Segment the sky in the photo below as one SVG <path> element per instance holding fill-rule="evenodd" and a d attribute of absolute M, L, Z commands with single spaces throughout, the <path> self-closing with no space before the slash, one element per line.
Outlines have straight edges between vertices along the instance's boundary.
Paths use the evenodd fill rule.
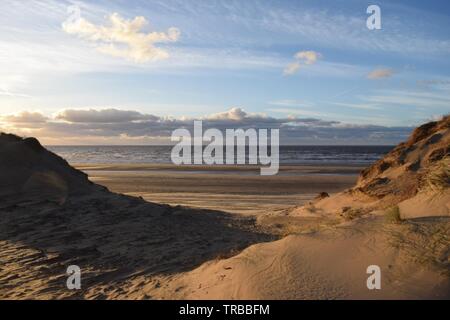
<path fill-rule="evenodd" d="M 295 1 L 139 0 L 77 1 L 53 0 L 1 0 L 0 5 L 0 130 L 26 136 L 37 136 L 44 144 L 165 144 L 175 128 L 192 126 L 193 120 L 203 120 L 208 128 L 280 128 L 281 144 L 395 144 L 405 139 L 414 127 L 450 112 L 450 1 L 407 1 L 315 0 Z M 370 30 L 366 25 L 368 5 L 378 5 L 381 11 L 381 29 Z"/>

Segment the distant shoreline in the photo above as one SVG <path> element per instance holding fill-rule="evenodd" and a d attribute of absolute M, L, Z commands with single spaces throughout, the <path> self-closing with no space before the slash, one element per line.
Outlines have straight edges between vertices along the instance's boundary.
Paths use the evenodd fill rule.
<path fill-rule="evenodd" d="M 259 174 L 259 165 L 176 165 L 164 163 L 69 163 L 73 166 L 82 171 L 122 172 L 150 172 L 183 173 L 233 174 Z M 367 167 L 365 164 L 358 165 L 345 163 L 302 164 L 292 163 L 294 164 L 285 164 L 281 165 L 279 174 L 286 175 L 304 175 L 308 174 L 312 175 L 316 174 L 357 175 L 362 170 Z"/>
<path fill-rule="evenodd" d="M 393 146 L 280 146 L 280 165 L 290 166 L 295 165 L 299 165 L 342 166 L 349 165 L 364 166 L 368 166 L 376 161 L 392 150 Z M 170 146 L 80 146 L 76 147 L 70 146 L 50 147 L 50 151 L 54 152 L 65 159 L 71 164 L 85 163 L 96 164 L 127 164 L 131 163 L 140 164 L 172 164 L 171 155 L 172 150 Z M 249 158 L 248 152 L 246 152 L 245 164 L 259 159 Z"/>

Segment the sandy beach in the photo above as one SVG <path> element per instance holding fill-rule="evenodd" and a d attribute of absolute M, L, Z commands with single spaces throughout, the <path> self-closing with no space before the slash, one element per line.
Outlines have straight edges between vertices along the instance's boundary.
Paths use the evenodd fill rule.
<path fill-rule="evenodd" d="M 299 165 L 281 166 L 279 175 L 271 176 L 259 176 L 259 167 L 249 166 L 180 166 L 166 164 L 83 164 L 77 163 L 74 167 L 87 173 L 90 179 L 94 182 L 108 187 L 111 191 L 144 198 L 148 201 L 173 205 L 180 205 L 199 208 L 204 208 L 242 214 L 260 214 L 269 211 L 281 211 L 301 205 L 315 197 L 319 192 L 326 192 L 332 194 L 342 191 L 355 183 L 358 175 L 364 167 L 352 165 Z"/>

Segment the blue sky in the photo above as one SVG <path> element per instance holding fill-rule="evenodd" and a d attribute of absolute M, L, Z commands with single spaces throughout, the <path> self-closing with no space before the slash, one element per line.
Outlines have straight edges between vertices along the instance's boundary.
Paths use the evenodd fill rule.
<path fill-rule="evenodd" d="M 160 139 L 166 133 L 152 130 L 133 132 L 136 123 L 153 115 L 160 126 L 170 119 L 211 119 L 227 117 L 237 126 L 242 119 L 285 119 L 284 126 L 306 125 L 302 119 L 315 119 L 310 136 L 299 136 L 298 143 L 332 143 L 335 138 L 340 143 L 397 143 L 412 127 L 450 112 L 450 3 L 446 1 L 252 1 L 151 0 L 147 1 L 33 1 L 2 0 L 0 7 L 0 129 L 37 136 L 47 143 L 107 143 L 115 141 L 147 143 L 157 135 Z M 129 111 L 140 113 L 143 119 L 110 122 L 106 130 L 87 117 L 107 109 L 127 118 Z M 148 23 L 117 40 L 108 20 L 115 13 L 119 24 L 128 23 L 137 17 L 144 17 Z M 370 30 L 366 27 L 367 7 L 376 3 L 381 9 L 382 30 Z M 337 128 L 345 130 L 357 127 L 365 138 L 359 139 L 335 132 Z M 78 25 L 70 17 L 69 6 L 79 6 L 83 25 Z M 84 123 L 64 116 L 66 110 L 82 112 Z M 157 31 L 152 41 L 143 42 L 140 36 Z M 314 55 L 311 59 L 294 57 L 300 52 L 309 52 Z M 329 135 L 325 134 L 323 123 L 332 123 Z M 296 72 L 286 72 L 287 68 L 293 65 Z M 287 119 L 301 119 L 291 124 Z M 131 51 L 126 45 L 136 46 Z"/>

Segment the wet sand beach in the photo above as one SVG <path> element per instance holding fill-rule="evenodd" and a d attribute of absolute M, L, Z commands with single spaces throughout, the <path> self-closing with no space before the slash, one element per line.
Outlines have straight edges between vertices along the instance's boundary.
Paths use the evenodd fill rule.
<path fill-rule="evenodd" d="M 107 187 L 114 192 L 135 196 L 140 196 L 149 201 L 161 203 L 211 209 L 244 214 L 254 214 L 263 213 L 269 210 L 279 211 L 303 204 L 322 192 L 331 194 L 339 192 L 351 186 L 356 182 L 357 176 L 364 167 L 352 165 L 287 165 L 281 167 L 278 175 L 272 176 L 259 176 L 259 167 L 255 166 L 178 166 L 167 164 L 82 164 L 78 163 L 73 165 L 88 174 L 91 180 Z"/>

